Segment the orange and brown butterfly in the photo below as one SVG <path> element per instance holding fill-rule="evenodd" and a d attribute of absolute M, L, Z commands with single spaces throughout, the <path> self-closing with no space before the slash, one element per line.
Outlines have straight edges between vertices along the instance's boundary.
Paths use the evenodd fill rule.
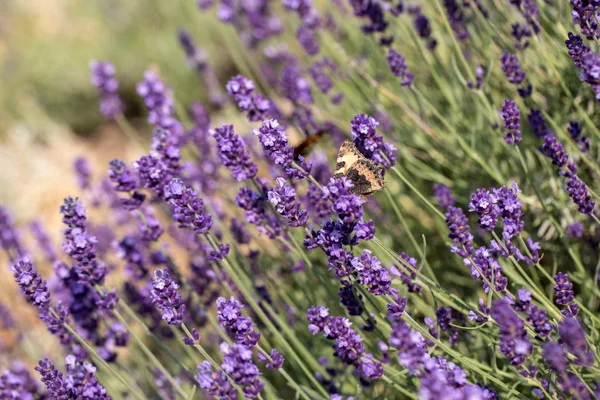
<path fill-rule="evenodd" d="M 359 151 L 353 141 L 345 140 L 339 150 L 336 162 L 336 167 L 334 177 L 339 178 L 344 176 L 350 180 L 354 185 L 350 190 L 351 193 L 365 196 L 371 194 L 384 188 L 384 184 L 383 169 L 377 167 Z"/>

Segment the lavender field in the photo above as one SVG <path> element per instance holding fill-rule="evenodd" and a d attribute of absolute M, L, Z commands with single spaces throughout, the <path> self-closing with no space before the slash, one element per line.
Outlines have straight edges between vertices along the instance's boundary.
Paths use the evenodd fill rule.
<path fill-rule="evenodd" d="M 327 400 L 407 399 L 440 400 L 560 399 L 600 399 L 600 0 L 194 0 L 169 2 L 109 2 L 68 8 L 62 23 L 85 27 L 78 42 L 76 28 L 50 49 L 43 40 L 30 41 L 20 65 L 8 61 L 17 39 L 29 36 L 0 20 L 0 71 L 4 72 L 0 118 L 0 247 L 0 399 L 280 399 Z"/>

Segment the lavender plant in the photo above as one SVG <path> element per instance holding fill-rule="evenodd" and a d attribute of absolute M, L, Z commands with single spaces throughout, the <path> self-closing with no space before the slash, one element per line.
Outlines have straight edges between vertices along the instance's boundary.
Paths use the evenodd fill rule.
<path fill-rule="evenodd" d="M 0 377 L 0 399 L 196 399 L 482 399 L 600 399 L 600 213 L 600 163 L 598 117 L 600 82 L 598 1 L 572 0 L 568 3 L 524 1 L 335 1 L 328 3 L 300 0 L 237 2 L 198 1 L 198 13 L 224 32 L 222 43 L 231 55 L 232 75 L 221 82 L 209 53 L 196 45 L 194 36 L 183 28 L 177 35 L 188 64 L 201 75 L 209 103 L 182 104 L 156 67 L 144 73 L 135 89 L 147 113 L 147 126 L 133 125 L 125 117 L 118 69 L 105 61 L 91 63 L 92 82 L 98 91 L 100 113 L 145 145 L 138 159 L 111 161 L 103 174 L 93 170 L 85 158 L 73 157 L 74 178 L 80 191 L 56 206 L 64 224 L 61 248 L 39 220 L 30 226 L 32 239 L 28 241 L 24 222 L 12 218 L 9 205 L 0 208 L 0 243 L 16 286 L 52 335 L 59 351 L 30 360 L 35 351 L 13 351 Z M 351 188 L 369 178 L 363 173 L 338 176 L 337 151 L 344 139 L 351 140 L 372 168 L 380 168 L 386 187 L 366 197 L 355 194 Z M 0 328 L 20 336 L 12 307 L 0 304 Z"/>

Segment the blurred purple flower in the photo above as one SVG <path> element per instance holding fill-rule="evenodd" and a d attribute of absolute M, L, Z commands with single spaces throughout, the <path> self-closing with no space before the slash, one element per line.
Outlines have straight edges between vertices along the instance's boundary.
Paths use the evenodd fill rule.
<path fill-rule="evenodd" d="M 585 153 L 589 152 L 590 148 L 590 144 L 588 136 L 581 136 L 582 131 L 581 127 L 579 123 L 575 121 L 570 121 L 567 130 L 570 134 L 571 138 L 578 146 L 580 150 Z"/>
<path fill-rule="evenodd" d="M 446 215 L 445 213 L 446 223 L 450 232 L 448 237 L 452 240 L 451 251 L 464 258 L 468 258 L 473 252 L 473 235 L 470 233 L 468 216 L 466 216 L 461 208 L 449 206 Z"/>
<path fill-rule="evenodd" d="M 490 315 L 495 319 L 499 326 L 500 335 L 499 350 L 503 355 L 510 359 L 512 365 L 521 365 L 532 352 L 532 346 L 527 337 L 527 333 L 524 327 L 524 322 L 511 308 L 509 301 L 502 299 L 494 300 Z"/>
<path fill-rule="evenodd" d="M 508 51 L 505 51 L 503 55 L 500 59 L 501 63 L 501 67 L 505 75 L 508 79 L 510 83 L 518 85 L 522 83 L 526 76 L 525 72 L 521 70 L 521 68 L 517 56 L 509 53 Z"/>
<path fill-rule="evenodd" d="M 589 346 L 585 336 L 585 332 L 579 321 L 574 317 L 572 318 L 564 318 L 559 325 L 559 333 L 565 350 L 576 357 L 574 363 L 580 366 L 587 367 L 591 366 L 594 362 L 594 355 Z"/>
<path fill-rule="evenodd" d="M 233 97 L 239 108 L 243 111 L 247 113 L 247 116 L 250 121 L 258 121 L 266 119 L 273 114 L 274 106 L 270 101 L 264 98 L 260 94 L 254 93 L 255 89 L 254 82 L 241 75 L 237 75 L 229 80 L 226 86 L 229 95 Z"/>
<path fill-rule="evenodd" d="M 136 85 L 136 91 L 143 100 L 148 110 L 148 122 L 152 125 L 169 131 L 173 134 L 179 136 L 183 134 L 183 127 L 180 122 L 176 120 L 173 99 L 169 89 L 160 78 L 157 74 L 152 71 L 146 71 L 144 74 L 144 80 Z"/>
<path fill-rule="evenodd" d="M 506 98 L 502 107 L 501 116 L 504 122 L 504 127 L 507 131 L 504 138 L 507 143 L 511 145 L 519 142 L 521 138 L 520 121 L 520 112 L 517 107 L 515 102 Z"/>
<path fill-rule="evenodd" d="M 91 169 L 87 159 L 84 157 L 77 157 L 73 163 L 73 168 L 75 172 L 77 184 L 82 189 L 88 189 L 90 186 L 91 173 Z"/>
<path fill-rule="evenodd" d="M 116 71 L 113 65 L 105 61 L 94 61 L 96 60 L 90 62 L 91 77 L 91 83 L 97 88 L 100 98 L 100 111 L 106 118 L 113 119 L 123 112 L 124 106 L 117 92 L 119 87 L 119 83 L 115 76 Z"/>
<path fill-rule="evenodd" d="M 433 185 L 433 189 L 434 195 L 440 207 L 445 210 L 454 205 L 456 201 L 455 197 L 454 197 L 450 188 L 442 184 L 437 183 Z"/>
<path fill-rule="evenodd" d="M 414 75 L 408 71 L 405 58 L 400 54 L 391 48 L 388 50 L 388 54 L 386 58 L 389 67 L 392 73 L 397 77 L 401 78 L 400 86 L 410 86 L 414 79 Z"/>
<path fill-rule="evenodd" d="M 560 168 L 564 168 L 568 164 L 569 157 L 564 148 L 562 144 L 557 139 L 555 135 L 551 134 L 547 134 L 544 138 L 544 142 L 543 146 L 539 148 L 542 153 L 543 154 L 551 159 L 553 164 Z"/>

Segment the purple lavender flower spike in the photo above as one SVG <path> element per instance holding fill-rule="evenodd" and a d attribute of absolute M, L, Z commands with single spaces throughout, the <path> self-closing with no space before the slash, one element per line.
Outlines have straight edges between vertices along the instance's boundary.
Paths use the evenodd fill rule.
<path fill-rule="evenodd" d="M 469 311 L 468 315 L 468 319 L 474 321 L 478 323 L 483 323 L 488 321 L 488 319 L 487 315 L 489 315 L 490 311 L 490 310 L 486 305 L 486 304 L 482 298 L 479 298 L 479 302 L 478 309 L 481 314 L 477 313 L 473 310 Z"/>
<path fill-rule="evenodd" d="M 162 318 L 167 321 L 168 324 L 178 326 L 182 324 L 186 307 L 183 303 L 181 292 L 179 290 L 180 286 L 176 283 L 174 281 L 166 270 L 155 270 L 152 280 L 152 288 L 151 295 L 152 301 L 163 313 Z"/>
<path fill-rule="evenodd" d="M 520 288 L 517 293 L 517 298 L 509 297 L 506 299 L 510 301 L 513 308 L 516 312 L 524 312 L 528 311 L 531 306 L 531 299 L 532 301 L 531 293 L 524 288 Z"/>
<path fill-rule="evenodd" d="M 164 198 L 171 204 L 173 211 L 173 219 L 178 222 L 180 227 L 187 228 L 191 228 L 196 234 L 201 235 L 207 232 L 211 229 L 213 222 L 212 217 L 205 209 L 203 201 L 193 189 L 186 187 L 180 179 L 174 179 L 165 186 Z"/>
<path fill-rule="evenodd" d="M 164 83 L 156 73 L 147 70 L 144 74 L 144 80 L 136 85 L 136 89 L 139 96 L 141 96 L 148 110 L 148 122 L 151 124 L 169 131 L 178 136 L 183 135 L 183 127 L 180 122 L 175 119 L 175 115 L 174 104 L 170 90 Z"/>
<path fill-rule="evenodd" d="M 396 349 L 399 357 L 400 364 L 408 369 L 409 374 L 413 375 L 417 373 L 419 368 L 422 364 L 424 358 L 427 353 L 427 346 L 423 337 L 420 333 L 412 330 L 402 319 L 393 324 L 389 344 Z"/>
<path fill-rule="evenodd" d="M 469 204 L 469 211 L 474 212 L 479 216 L 479 227 L 488 231 L 492 231 L 495 227 L 497 225 L 499 213 L 499 208 L 497 204 L 498 200 L 497 196 L 485 189 L 477 189 L 471 196 L 471 200 Z"/>
<path fill-rule="evenodd" d="M 584 227 L 583 222 L 579 221 L 577 221 L 573 223 L 568 225 L 566 229 L 566 234 L 574 238 L 579 238 L 583 237 L 584 231 Z"/>
<path fill-rule="evenodd" d="M 41 380 L 46 386 L 49 395 L 54 399 L 61 400 L 65 400 L 69 399 L 72 393 L 65 378 L 62 373 L 58 371 L 52 362 L 46 358 L 46 359 L 39 361 L 38 365 L 34 369 L 39 372 L 41 376 Z"/>
<path fill-rule="evenodd" d="M 564 373 L 567 370 L 568 364 L 564 351 L 563 346 L 556 343 L 548 342 L 544 347 L 544 351 L 543 353 L 545 362 L 549 365 L 551 369 L 560 374 Z"/>
<path fill-rule="evenodd" d="M 314 7 L 311 0 L 283 0 L 282 2 L 285 8 L 292 11 L 296 12 L 302 20 L 303 24 L 311 28 L 317 28 L 320 21 L 320 17 L 317 10 Z"/>
<path fill-rule="evenodd" d="M 451 27 L 455 34 L 457 39 L 461 41 L 467 40 L 470 36 L 466 24 L 464 12 L 457 0 L 445 0 L 443 4 Z"/>
<path fill-rule="evenodd" d="M 98 381 L 97 377 L 95 376 L 96 368 L 88 362 L 80 362 L 75 355 L 69 354 L 65 359 L 66 368 L 67 374 L 66 378 L 68 382 L 72 382 L 72 392 L 73 398 L 93 399 L 104 400 L 110 400 L 111 398 L 107 393 L 107 391 Z"/>
<path fill-rule="evenodd" d="M 304 50 L 309 56 L 313 56 L 319 53 L 320 49 L 320 46 L 316 39 L 314 30 L 302 24 L 298 29 L 296 33 L 296 37 L 298 41 L 301 45 Z"/>
<path fill-rule="evenodd" d="M 115 76 L 116 71 L 113 65 L 105 61 L 90 61 L 91 79 L 92 84 L 97 88 L 100 98 L 100 111 L 106 118 L 113 119 L 123 112 L 124 106 L 117 92 L 119 87 L 119 83 Z"/>
<path fill-rule="evenodd" d="M 216 301 L 218 321 L 220 325 L 227 328 L 236 337 L 236 342 L 249 348 L 255 347 L 260 339 L 260 333 L 254 330 L 254 325 L 251 318 L 243 316 L 241 312 L 244 305 L 233 297 L 228 300 L 220 296 Z"/>
<path fill-rule="evenodd" d="M 503 55 L 500 59 L 501 63 L 501 67 L 505 75 L 508 79 L 510 83 L 518 85 L 522 83 L 525 79 L 526 75 L 521 69 L 517 56 L 509 53 L 508 51 L 505 51 Z"/>
<path fill-rule="evenodd" d="M 232 96 L 241 110 L 246 112 L 249 120 L 254 121 L 264 120 L 274 113 L 274 105 L 268 100 L 263 98 L 260 94 L 254 93 L 255 89 L 254 82 L 238 74 L 227 83 L 226 88 L 230 96 Z"/>
<path fill-rule="evenodd" d="M 224 166 L 231 170 L 233 176 L 236 181 L 240 182 L 245 180 L 254 178 L 258 170 L 257 165 L 251 160 L 243 140 L 234 132 L 233 125 L 222 125 L 222 126 L 210 131 L 210 135 L 216 140 L 219 153 L 219 159 Z"/>
<path fill-rule="evenodd" d="M 391 279 L 388 270 L 381 265 L 381 263 L 377 257 L 371 255 L 371 251 L 365 249 L 360 257 L 355 257 L 351 262 L 351 264 L 355 270 L 359 272 L 361 281 L 368 289 L 371 293 L 377 296 L 380 295 L 388 294 L 391 286 Z"/>
<path fill-rule="evenodd" d="M 307 318 L 309 322 L 308 329 L 313 335 L 322 332 L 326 321 L 329 316 L 329 310 L 323 306 L 312 306 L 307 311 Z"/>
<path fill-rule="evenodd" d="M 196 379 L 202 389 L 215 398 L 226 400 L 237 400 L 237 389 L 233 386 L 231 381 L 221 370 L 213 371 L 212 364 L 206 360 L 197 366 L 197 370 Z"/>
<path fill-rule="evenodd" d="M 542 338 L 548 337 L 552 331 L 553 328 L 548 319 L 547 313 L 536 305 L 532 305 L 527 313 L 528 317 L 528 320 L 533 327 L 537 335 L 538 335 Z"/>
<path fill-rule="evenodd" d="M 400 86 L 409 86 L 413 83 L 414 75 L 408 71 L 405 58 L 400 54 L 390 47 L 388 54 L 386 58 L 388 65 L 390 69 L 393 74 L 401 79 Z"/>
<path fill-rule="evenodd" d="M 596 38 L 600 37 L 600 29 L 597 18 L 597 15 L 600 10 L 600 3 L 594 0 L 571 0 L 570 2 L 572 9 L 572 23 L 579 26 L 583 35 L 589 40 L 593 40 Z"/>
<path fill-rule="evenodd" d="M 214 70 L 208 62 L 208 56 L 204 51 L 196 46 L 190 34 L 185 30 L 181 29 L 178 33 L 178 40 L 186 55 L 187 62 L 190 67 L 198 72 L 198 73 L 203 79 L 206 88 L 208 92 L 208 96 L 212 104 L 218 108 L 222 107 L 226 101 L 226 96 L 221 92 L 220 84 Z"/>
<path fill-rule="evenodd" d="M 377 133 L 376 129 L 379 124 L 377 120 L 365 114 L 357 114 L 351 122 L 351 131 L 354 142 L 361 153 L 368 158 L 372 159 L 376 164 L 380 164 L 390 169 L 396 162 L 396 149 L 392 144 L 384 141 L 382 136 Z"/>
<path fill-rule="evenodd" d="M 288 225 L 292 227 L 299 227 L 306 226 L 309 215 L 306 210 L 300 208 L 300 203 L 297 198 L 295 190 L 291 186 L 287 184 L 284 178 L 279 177 L 275 179 L 279 187 L 268 191 L 267 194 L 269 201 L 280 215 L 286 220 Z"/>
<path fill-rule="evenodd" d="M 275 119 L 264 120 L 260 128 L 253 130 L 253 134 L 258 137 L 265 153 L 275 164 L 283 168 L 289 177 L 304 178 L 313 166 L 301 159 L 299 163 L 302 170 L 291 167 L 294 159 L 294 149 L 289 143 L 287 134 L 283 126 Z"/>
<path fill-rule="evenodd" d="M 38 308 L 43 309 L 48 307 L 51 299 L 51 296 L 46 283 L 28 258 L 24 258 L 11 266 L 10 269 L 21 290 L 29 302 Z"/>
<path fill-rule="evenodd" d="M 595 93 L 595 98 L 600 101 L 600 55 L 592 51 L 587 51 L 589 52 L 583 54 L 581 58 L 580 75 L 580 79 L 585 82 L 588 83 Z"/>
<path fill-rule="evenodd" d="M 295 104 L 300 105 L 307 105 L 313 103 L 313 99 L 311 91 L 311 85 L 300 73 L 298 63 L 289 63 L 283 70 L 281 74 L 281 88 L 284 95 L 287 98 Z"/>
<path fill-rule="evenodd" d="M 483 282 L 483 286 L 486 293 L 490 291 L 489 283 L 494 282 L 494 288 L 498 291 L 502 291 L 506 289 L 508 282 L 507 278 L 502 273 L 502 268 L 499 262 L 492 256 L 492 252 L 483 246 L 476 250 L 471 259 L 464 259 L 465 265 L 470 266 L 471 268 L 471 275 L 476 279 L 481 279 Z"/>
<path fill-rule="evenodd" d="M 382 4 L 374 1 L 351 1 L 350 3 L 352 7 L 354 15 L 358 17 L 362 17 L 365 21 L 365 24 L 360 27 L 363 33 L 370 34 L 377 32 L 385 32 L 389 24 L 385 19 L 384 10 Z"/>
<path fill-rule="evenodd" d="M 544 137 L 544 143 L 540 150 L 543 154 L 551 159 L 553 164 L 560 168 L 564 168 L 567 164 L 569 159 L 568 155 L 564 149 L 563 145 L 557 139 L 553 134 L 549 134 Z"/>
<path fill-rule="evenodd" d="M 589 52 L 590 48 L 584 44 L 582 38 L 578 35 L 568 32 L 568 38 L 565 42 L 569 54 L 573 60 L 575 67 L 580 68 L 582 67 L 582 59 L 583 55 Z"/>
<path fill-rule="evenodd" d="M 475 89 L 480 90 L 483 86 L 483 82 L 485 70 L 482 66 L 478 66 L 476 69 L 476 79 L 475 83 L 471 81 L 467 81 L 467 86 L 472 89 Z"/>
<path fill-rule="evenodd" d="M 422 290 L 421 286 L 414 282 L 417 276 L 418 267 L 417 266 L 417 261 L 415 258 L 411 257 L 404 252 L 400 253 L 400 259 L 404 261 L 399 263 L 399 267 L 393 266 L 390 269 L 391 274 L 396 277 L 399 277 L 403 283 L 407 286 L 410 293 L 418 293 Z"/>
<path fill-rule="evenodd" d="M 581 135 L 582 131 L 581 127 L 579 123 L 575 121 L 570 121 L 567 130 L 570 134 L 571 138 L 578 146 L 580 150 L 585 153 L 589 152 L 590 148 L 590 142 L 588 137 Z"/>
<path fill-rule="evenodd" d="M 223 342 L 220 347 L 221 352 L 223 355 L 223 361 L 221 365 L 222 370 L 238 385 L 242 386 L 246 398 L 252 399 L 257 397 L 263 389 L 265 384 L 259 378 L 261 374 L 257 367 L 252 360 L 252 350 L 245 346 L 237 343 L 230 346 L 227 342 Z"/>
<path fill-rule="evenodd" d="M 28 368 L 20 361 L 16 360 L 11 362 L 11 369 L 5 368 L 0 374 L 0 395 L 3 400 L 33 400 L 41 398 L 44 398 L 44 394 L 39 388 L 37 383 L 30 374 Z"/>
<path fill-rule="evenodd" d="M 427 41 L 426 47 L 431 50 L 434 50 L 437 45 L 437 40 L 432 37 L 432 32 L 431 25 L 428 18 L 422 13 L 421 8 L 417 6 L 413 6 L 408 9 L 409 13 L 413 16 L 413 24 L 418 35 L 423 39 Z"/>
<path fill-rule="evenodd" d="M 536 138 L 543 137 L 547 136 L 547 135 L 552 133 L 541 111 L 536 109 L 532 109 L 530 113 L 529 113 L 527 117 L 533 133 Z"/>
<path fill-rule="evenodd" d="M 273 361 L 269 361 L 269 360 L 266 356 L 259 352 L 258 355 L 259 360 L 260 360 L 266 363 L 265 365 L 267 369 L 275 370 L 280 368 L 283 364 L 284 360 L 284 358 L 276 349 L 272 349 L 270 355 L 270 359 Z"/>
<path fill-rule="evenodd" d="M 503 299 L 499 299 L 494 301 L 491 312 L 492 317 L 496 320 L 499 326 L 500 334 L 500 340 L 499 344 L 501 353 L 510 359 L 512 365 L 521 365 L 531 353 L 532 349 L 531 344 L 527 338 L 527 333 L 524 327 L 524 322 L 512 309 L 509 301 Z"/>
<path fill-rule="evenodd" d="M 249 244 L 252 238 L 250 232 L 246 228 L 245 223 L 240 220 L 236 218 L 232 218 L 231 221 L 230 230 L 236 242 L 240 244 Z"/>
<path fill-rule="evenodd" d="M 328 309 L 322 306 L 308 308 L 307 314 L 307 318 L 310 323 L 308 327 L 309 331 L 314 335 L 322 332 L 326 339 L 335 340 L 334 351 L 336 356 L 340 358 L 342 362 L 348 365 L 352 365 L 358 368 L 362 368 L 363 362 L 363 357 L 365 350 L 362 339 L 355 330 L 351 328 L 352 323 L 348 319 L 329 315 Z M 367 356 L 364 360 L 366 364 L 363 373 L 370 379 L 378 379 L 380 376 L 381 365 L 378 361 L 374 361 L 372 356 Z"/>
<path fill-rule="evenodd" d="M 595 208 L 595 201 L 592 200 L 587 188 L 587 186 L 575 175 L 571 175 L 565 183 L 567 192 L 573 201 L 578 207 L 578 211 L 583 214 L 592 214 Z"/>
<path fill-rule="evenodd" d="M 558 271 L 558 274 L 554 276 L 555 285 L 554 288 L 556 296 L 555 303 L 563 307 L 562 313 L 566 316 L 576 316 L 578 312 L 578 308 L 577 304 L 574 300 L 575 296 L 573 290 L 573 284 L 569 280 L 568 275 Z"/>
<path fill-rule="evenodd" d="M 594 355 L 586 341 L 585 332 L 583 328 L 576 318 L 564 318 L 559 325 L 559 333 L 566 351 L 574 355 L 576 364 L 581 366 L 588 367 L 594 363 Z"/>
<path fill-rule="evenodd" d="M 86 216 L 85 209 L 80 201 L 76 198 L 67 197 L 59 209 L 63 216 L 63 221 L 67 226 L 64 232 L 65 240 L 62 245 L 63 250 L 75 261 L 73 268 L 79 280 L 93 284 L 102 284 L 108 272 L 106 265 L 101 261 L 97 259 L 97 249 L 96 247 L 97 239 L 86 230 Z"/>
<path fill-rule="evenodd" d="M 520 112 L 517 107 L 515 102 L 508 99 L 505 99 L 502 109 L 501 115 L 504 122 L 504 127 L 507 131 L 504 137 L 506 142 L 511 145 L 519 142 L 521 138 L 520 121 Z"/>
<path fill-rule="evenodd" d="M 451 251 L 464 258 L 468 258 L 473 252 L 473 236 L 470 232 L 468 219 L 461 208 L 449 206 L 446 215 L 445 213 L 446 223 L 450 232 L 448 237 L 454 242 L 451 246 Z"/>
<path fill-rule="evenodd" d="M 342 304 L 346 309 L 349 315 L 354 316 L 359 316 L 363 314 L 364 309 L 361 303 L 362 295 L 358 294 L 351 284 L 346 281 L 342 281 L 342 286 L 338 292 L 338 295 Z"/>
<path fill-rule="evenodd" d="M 391 288 L 392 298 L 395 300 L 387 305 L 387 314 L 388 318 L 392 321 L 399 321 L 401 318 L 405 310 L 407 302 L 407 298 L 405 296 L 400 299 L 397 295 L 397 291 Z"/>
<path fill-rule="evenodd" d="M 531 38 L 533 36 L 533 32 L 531 31 L 530 27 L 525 24 L 516 23 L 512 25 L 512 30 L 511 34 L 515 39 L 515 49 L 520 50 L 526 49 L 530 44 L 528 38 Z"/>
<path fill-rule="evenodd" d="M 327 94 L 332 89 L 334 84 L 332 79 L 325 73 L 326 69 L 333 73 L 337 68 L 337 64 L 331 60 L 324 56 L 321 60 L 315 61 L 309 69 L 309 72 L 312 78 L 320 92 Z"/>
<path fill-rule="evenodd" d="M 499 212 L 503 220 L 503 237 L 507 243 L 514 237 L 520 234 L 524 228 L 524 223 L 521 219 L 523 214 L 521 209 L 522 205 L 518 198 L 519 189 L 517 185 L 513 183 L 513 189 L 503 186 L 498 189 L 493 189 L 493 194 L 496 199 Z"/>
<path fill-rule="evenodd" d="M 434 195 L 439 204 L 442 209 L 446 210 L 450 207 L 455 205 L 456 200 L 452 193 L 450 188 L 442 184 L 437 183 L 433 185 L 433 189 Z"/>

